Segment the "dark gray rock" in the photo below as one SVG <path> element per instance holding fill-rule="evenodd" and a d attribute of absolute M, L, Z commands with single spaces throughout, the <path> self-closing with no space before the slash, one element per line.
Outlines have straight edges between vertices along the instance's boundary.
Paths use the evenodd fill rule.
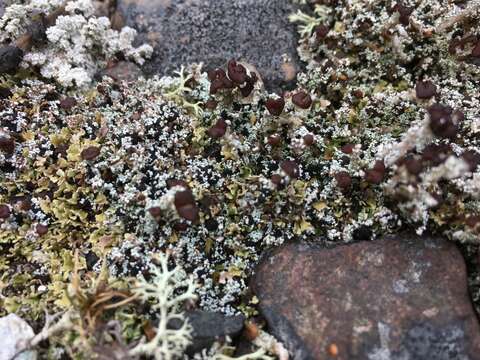
<path fill-rule="evenodd" d="M 216 340 L 221 340 L 228 336 L 233 338 L 239 335 L 244 326 L 245 317 L 241 315 L 233 316 L 225 316 L 224 314 L 220 313 L 196 310 L 187 312 L 185 315 L 193 328 L 193 341 L 187 350 L 188 354 L 193 354 L 205 349 L 210 348 Z M 174 322 L 168 325 L 172 328 L 179 328 L 181 324 Z"/>
<path fill-rule="evenodd" d="M 23 58 L 23 51 L 19 48 L 15 46 L 8 45 L 0 47 L 0 74 L 10 73 L 14 72 L 18 69 L 19 65 Z"/>
<path fill-rule="evenodd" d="M 465 263 L 457 247 L 452 243 L 441 239 L 413 236 L 402 236 L 326 249 L 318 246 L 305 244 L 290 244 L 275 250 L 261 262 L 252 281 L 252 287 L 260 301 L 260 309 L 274 335 L 283 341 L 295 359 L 314 359 L 425 360 L 429 359 L 452 360 L 480 359 L 480 326 L 468 294 Z"/>
<path fill-rule="evenodd" d="M 463 327 L 456 324 L 452 324 L 442 327 L 435 327 L 431 324 L 427 323 L 418 323 L 408 330 L 403 338 L 399 349 L 392 354 L 392 359 L 409 359 L 409 358 L 421 360 L 438 359 L 436 360 L 468 359 L 464 351 L 468 346 Z"/>
<path fill-rule="evenodd" d="M 112 22 L 116 28 L 126 24 L 139 30 L 139 42 L 147 42 L 153 45 L 155 49 L 154 58 L 143 67 L 148 74 L 169 74 L 183 64 L 203 61 L 207 70 L 224 65 L 229 59 L 234 58 L 247 62 L 256 67 L 266 84 L 267 88 L 278 90 L 283 87 L 291 87 L 300 64 L 296 51 L 297 43 L 297 34 L 295 26 L 288 22 L 288 15 L 295 11 L 293 4 L 288 0 L 118 0 L 118 10 L 112 17 Z M 285 60 L 284 54 L 290 59 Z"/>

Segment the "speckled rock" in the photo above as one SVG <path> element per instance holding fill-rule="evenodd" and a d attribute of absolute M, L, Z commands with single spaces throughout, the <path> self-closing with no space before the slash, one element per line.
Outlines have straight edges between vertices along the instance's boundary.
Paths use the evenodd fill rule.
<path fill-rule="evenodd" d="M 289 0 L 118 0 L 118 10 L 112 17 L 112 22 L 116 28 L 126 24 L 139 30 L 139 42 L 147 42 L 155 46 L 153 58 L 143 67 L 147 73 L 167 74 L 178 69 L 180 65 L 203 61 L 207 69 L 224 65 L 231 58 L 241 59 L 256 66 L 265 81 L 267 88 L 279 91 L 281 87 L 288 87 L 293 85 L 296 74 L 301 66 L 296 53 L 297 39 L 296 29 L 288 20 L 288 15 L 294 12 L 294 7 Z"/>
<path fill-rule="evenodd" d="M 252 281 L 252 288 L 260 300 L 260 308 L 274 335 L 281 339 L 293 355 L 293 359 L 339 359 L 402 360 L 406 359 L 425 360 L 429 359 L 452 360 L 480 359 L 480 327 L 468 294 L 464 260 L 455 245 L 441 239 L 404 236 L 392 237 L 377 241 L 359 243 L 327 249 L 307 244 L 290 244 L 277 249 L 261 262 Z"/>

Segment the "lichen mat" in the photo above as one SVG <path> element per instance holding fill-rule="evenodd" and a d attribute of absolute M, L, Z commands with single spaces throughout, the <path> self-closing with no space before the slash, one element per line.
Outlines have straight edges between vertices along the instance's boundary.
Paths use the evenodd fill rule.
<path fill-rule="evenodd" d="M 231 315 L 240 312 L 251 318 L 257 314 L 257 299 L 247 292 L 248 277 L 264 250 L 288 241 L 312 240 L 324 243 L 344 243 L 405 230 L 439 233 L 455 241 L 476 242 L 480 228 L 479 76 L 478 1 L 471 1 L 461 7 L 446 1 L 422 1 L 418 4 L 342 0 L 310 5 L 311 13 L 294 13 L 290 19 L 298 23 L 301 37 L 298 52 L 306 65 L 295 90 L 273 95 L 264 90 L 261 74 L 239 59 L 207 73 L 200 64 L 189 65 L 171 76 L 123 82 L 106 77 L 98 81 L 93 76 L 110 62 L 129 59 L 140 64 L 153 52 L 149 45 L 133 48 L 134 29 L 112 30 L 107 18 L 96 18 L 91 1 L 68 1 L 52 23 L 31 24 L 32 13 L 43 13 L 47 19 L 62 4 L 52 1 L 32 1 L 7 7 L 0 23 L 0 40 L 6 44 L 0 53 L 3 63 L 0 93 L 0 290 L 0 312 L 17 314 L 41 330 L 24 344 L 46 358 L 109 356 L 117 352 L 131 356 L 147 355 L 166 360 L 181 357 L 191 341 L 188 324 L 167 336 L 164 320 L 170 315 L 180 317 L 187 305 Z M 285 357 L 284 347 L 263 331 L 256 339 L 252 358 Z M 235 353 L 228 343 L 217 345 L 197 357 L 225 359 Z"/>

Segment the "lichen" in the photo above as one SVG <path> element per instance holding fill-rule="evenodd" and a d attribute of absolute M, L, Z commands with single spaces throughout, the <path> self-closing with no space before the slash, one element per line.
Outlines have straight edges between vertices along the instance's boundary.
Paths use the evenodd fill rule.
<path fill-rule="evenodd" d="M 119 54 L 141 65 L 145 59 L 151 56 L 153 49 L 150 45 L 144 44 L 137 48 L 132 45 L 137 32 L 127 26 L 118 31 L 112 29 L 109 18 L 94 16 L 94 6 L 92 0 L 78 0 L 66 2 L 60 16 L 56 18 L 55 23 L 50 26 L 45 19 L 48 14 L 62 5 L 62 1 L 52 0 L 46 1 L 32 1 L 24 5 L 13 5 L 7 8 L 5 13 L 0 21 L 0 42 L 16 42 L 26 33 L 38 33 L 38 39 L 31 35 L 32 48 L 29 46 L 24 56 L 22 66 L 26 68 L 34 66 L 40 68 L 40 74 L 47 79 L 53 79 L 65 87 L 85 87 L 91 84 L 93 77 L 99 70 L 104 69 L 109 60 L 114 60 Z"/>
<path fill-rule="evenodd" d="M 159 259 L 159 266 L 152 269 L 153 280 L 151 284 L 142 277 L 134 291 L 138 296 L 140 300 L 146 303 L 152 301 L 152 308 L 159 314 L 158 323 L 155 329 L 155 335 L 147 342 L 141 343 L 132 348 L 129 352 L 132 356 L 144 355 L 153 357 L 157 360 L 168 360 L 182 357 L 187 347 L 191 342 L 193 329 L 178 310 L 185 301 L 192 301 L 196 299 L 195 290 L 195 285 L 191 279 L 187 279 L 182 269 L 178 266 L 171 270 L 168 267 L 168 257 L 161 255 Z M 168 326 L 172 321 L 180 321 L 182 325 L 176 330 L 169 329 Z"/>
<path fill-rule="evenodd" d="M 480 229 L 479 72 L 477 0 L 464 7 L 445 1 L 396 2 L 386 1 L 335 0 L 321 2 L 303 1 L 309 14 L 295 14 L 291 19 L 301 23 L 299 53 L 307 64 L 306 72 L 298 76 L 298 88 L 281 94 L 268 94 L 253 66 L 232 59 L 222 68 L 205 73 L 200 65 L 190 65 L 171 77 L 141 79 L 128 83 L 106 78 L 72 94 L 61 86 L 38 79 L 8 78 L 9 96 L 0 96 L 0 226 L 1 312 L 16 312 L 28 319 L 42 321 L 43 310 L 60 311 L 71 306 L 69 286 L 74 268 L 83 281 L 108 267 L 108 282 L 120 281 L 127 300 L 133 289 L 125 285 L 132 280 L 152 277 L 152 253 L 166 253 L 196 281 L 199 308 L 233 314 L 242 311 L 255 316 L 257 300 L 246 291 L 249 276 L 264 251 L 287 241 L 338 243 L 372 239 L 397 231 L 434 232 L 455 240 L 477 242 Z M 65 34 L 59 30 L 73 26 L 75 36 L 105 41 L 112 37 L 129 45 L 133 32 L 111 34 L 106 21 L 72 14 L 60 20 L 51 35 L 61 44 Z M 154 323 L 157 313 L 139 314 L 128 308 L 109 316 L 123 325 L 121 333 L 130 341 L 148 337 L 148 326 L 142 328 L 139 322 L 147 317 Z M 89 78 L 116 49 L 129 53 L 130 47 L 118 44 L 102 50 L 101 62 L 83 69 Z M 137 347 L 152 356 L 159 343 L 154 336 Z M 2 25 L 14 37 L 26 30 L 22 22 Z M 57 45 L 46 44 L 42 54 L 58 50 Z M 217 349 L 229 356 L 229 344 L 219 344 Z M 69 342 L 60 342 L 55 352 Z M 260 348 L 258 358 L 267 356 Z"/>

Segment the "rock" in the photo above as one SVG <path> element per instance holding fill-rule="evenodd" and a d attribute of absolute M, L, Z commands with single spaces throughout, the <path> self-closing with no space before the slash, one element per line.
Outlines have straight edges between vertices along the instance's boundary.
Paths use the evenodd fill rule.
<path fill-rule="evenodd" d="M 194 329 L 193 334 L 193 342 L 186 351 L 190 354 L 195 354 L 203 349 L 210 348 L 216 340 L 220 340 L 228 336 L 232 338 L 240 334 L 244 326 L 245 317 L 241 315 L 233 316 L 225 316 L 224 314 L 220 313 L 196 310 L 185 313 L 186 317 Z M 169 324 L 170 327 L 175 328 L 179 328 L 181 324 L 175 322 Z"/>
<path fill-rule="evenodd" d="M 6 87 L 0 86 L 0 99 L 6 99 L 13 95 L 13 94 L 10 89 Z"/>
<path fill-rule="evenodd" d="M 15 314 L 11 314 L 0 318 L 0 359 L 12 359 L 15 354 L 17 354 L 34 335 L 33 330 L 28 323 Z M 33 351 L 26 351 L 14 358 L 17 360 L 33 360 L 37 359 L 37 352 L 32 350 Z"/>
<path fill-rule="evenodd" d="M 7 45 L 0 48 L 0 74 L 11 73 L 15 72 L 18 69 L 19 65 L 23 58 L 23 51 L 19 48 L 15 46 Z"/>
<path fill-rule="evenodd" d="M 139 31 L 139 42 L 148 42 L 156 49 L 152 58 L 143 68 L 149 74 L 170 74 L 184 64 L 203 61 L 207 70 L 224 65 L 229 59 L 234 58 L 254 65 L 260 73 L 268 89 L 290 88 L 300 67 L 300 61 L 296 53 L 297 41 L 296 27 L 288 21 L 288 15 L 295 11 L 294 5 L 288 0 L 135 0 L 117 0 L 118 10 L 111 18 L 116 27 L 123 25 L 134 27 Z"/>
<path fill-rule="evenodd" d="M 138 79 L 142 75 L 142 71 L 138 66 L 133 63 L 125 61 L 119 61 L 119 62 L 109 67 L 101 72 L 101 76 L 106 75 L 117 81 L 125 81 L 132 82 Z"/>
<path fill-rule="evenodd" d="M 399 360 L 408 359 L 423 360 L 432 359 L 451 360 L 480 359 L 480 327 L 468 294 L 465 263 L 459 251 L 454 244 L 441 239 L 415 236 L 386 237 L 380 241 L 362 242 L 328 249 L 309 244 L 289 244 L 275 250 L 259 264 L 251 285 L 260 301 L 260 310 L 265 317 L 273 334 L 280 339 L 291 352 L 293 359 L 340 359 Z"/>
<path fill-rule="evenodd" d="M 100 17 L 105 16 L 103 17 L 108 17 L 111 11 L 110 7 L 112 2 L 108 1 L 98 0 L 93 0 L 93 4 L 95 8 L 95 16 Z"/>

